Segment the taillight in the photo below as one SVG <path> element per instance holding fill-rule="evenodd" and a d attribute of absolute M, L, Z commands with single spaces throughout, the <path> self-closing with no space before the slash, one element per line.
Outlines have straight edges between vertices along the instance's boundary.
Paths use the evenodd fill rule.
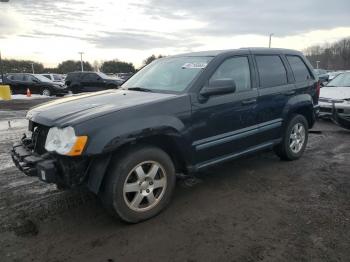
<path fill-rule="evenodd" d="M 318 99 L 320 95 L 320 92 L 321 84 L 319 80 L 317 83 L 316 90 L 316 94 Z"/>

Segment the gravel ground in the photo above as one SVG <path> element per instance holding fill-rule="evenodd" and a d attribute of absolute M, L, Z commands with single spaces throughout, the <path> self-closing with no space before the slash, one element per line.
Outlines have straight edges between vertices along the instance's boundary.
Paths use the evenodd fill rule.
<path fill-rule="evenodd" d="M 350 132 L 337 127 L 330 123 L 321 121 L 317 124 L 310 136 L 308 147 L 304 155 L 300 160 L 292 162 L 281 162 L 272 152 L 266 152 L 224 164 L 197 175 L 193 178 L 178 181 L 174 200 L 167 210 L 151 220 L 135 225 L 129 225 L 114 219 L 107 214 L 93 194 L 84 191 L 66 192 L 58 191 L 54 186 L 45 184 L 34 178 L 25 177 L 9 162 L 8 152 L 13 141 L 17 140 L 26 129 L 22 126 L 16 126 L 9 130 L 1 130 L 0 143 L 0 261 L 110 261 L 303 261 L 349 261 L 350 253 Z M 0 120 L 17 119 L 23 117 L 24 111 L 0 112 Z M 18 109 L 26 109 L 22 103 Z"/>

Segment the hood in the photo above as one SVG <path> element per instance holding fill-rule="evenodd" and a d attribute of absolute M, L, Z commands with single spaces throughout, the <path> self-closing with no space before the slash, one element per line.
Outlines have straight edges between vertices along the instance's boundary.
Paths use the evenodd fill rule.
<path fill-rule="evenodd" d="M 83 122 L 83 121 L 97 117 L 123 109 L 137 106 L 148 103 L 153 103 L 171 98 L 177 95 L 170 94 L 120 90 L 108 90 L 99 92 L 77 95 L 60 99 L 40 105 L 31 109 L 27 115 L 28 119 L 46 126 L 57 126 L 62 127 Z"/>
<path fill-rule="evenodd" d="M 350 87 L 330 87 L 324 86 L 326 87 L 321 88 L 320 93 L 320 98 L 325 98 L 334 100 L 335 99 L 350 99 Z"/>

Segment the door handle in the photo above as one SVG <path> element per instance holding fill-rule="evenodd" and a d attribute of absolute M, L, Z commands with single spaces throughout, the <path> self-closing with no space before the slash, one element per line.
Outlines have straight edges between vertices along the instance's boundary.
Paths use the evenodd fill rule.
<path fill-rule="evenodd" d="M 247 99 L 249 100 L 244 100 L 241 102 L 243 105 L 247 105 L 256 103 L 257 101 L 257 99 Z"/>
<path fill-rule="evenodd" d="M 288 95 L 293 95 L 297 92 L 295 90 L 291 90 L 291 91 L 284 92 L 284 94 L 290 96 Z"/>

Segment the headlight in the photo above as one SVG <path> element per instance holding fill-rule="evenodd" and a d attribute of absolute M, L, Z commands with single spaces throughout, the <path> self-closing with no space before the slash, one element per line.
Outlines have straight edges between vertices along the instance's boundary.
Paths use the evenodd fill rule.
<path fill-rule="evenodd" d="M 46 140 L 45 145 L 45 149 L 50 152 L 57 152 L 58 154 L 72 156 L 76 156 L 81 155 L 87 141 L 87 136 L 75 136 L 75 132 L 73 127 L 67 127 L 62 129 L 56 127 L 52 127 L 49 131 Z"/>

